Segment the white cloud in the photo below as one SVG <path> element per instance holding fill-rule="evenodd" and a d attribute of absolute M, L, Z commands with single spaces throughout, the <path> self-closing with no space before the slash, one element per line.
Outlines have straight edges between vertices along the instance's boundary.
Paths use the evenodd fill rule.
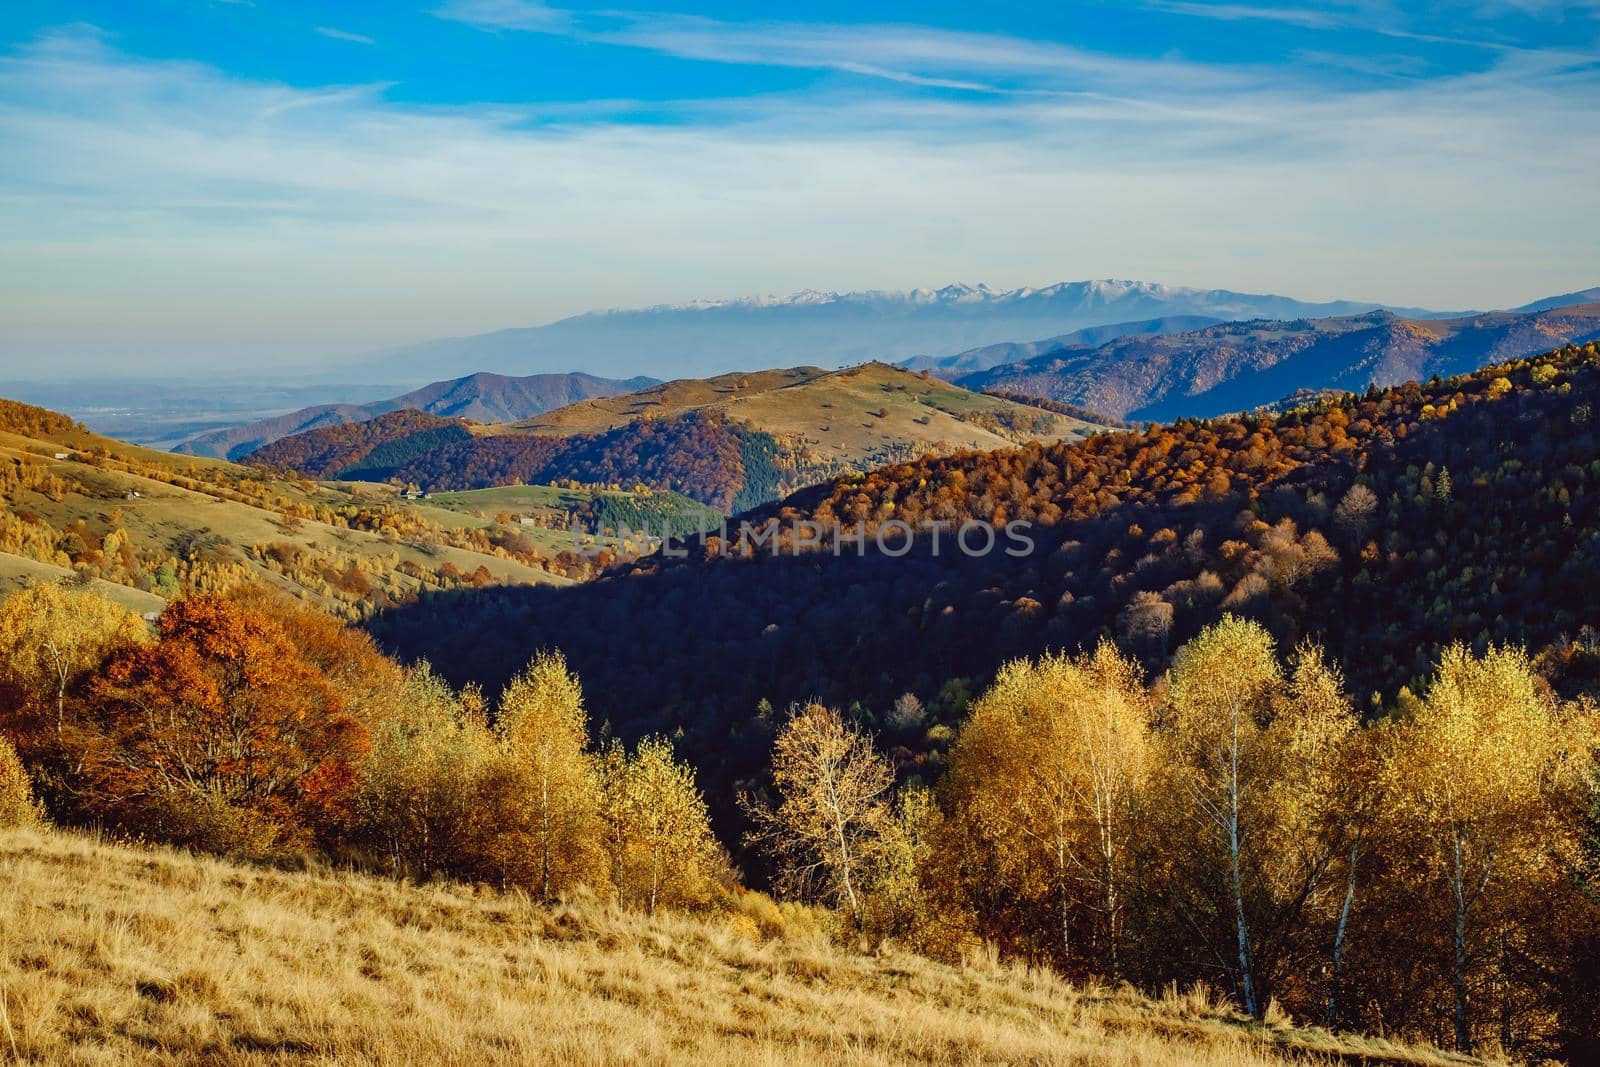
<path fill-rule="evenodd" d="M 432 12 L 439 17 L 488 29 L 545 31 L 561 29 L 568 23 L 568 14 L 535 0 L 448 0 Z"/>
<path fill-rule="evenodd" d="M 211 366 L 225 358 L 313 358 L 430 336 L 541 322 L 585 309 L 761 291 L 936 284 L 958 278 L 1010 285 L 1103 275 L 1437 306 L 1485 306 L 1593 284 L 1592 235 L 1572 220 L 1600 217 L 1600 99 L 1592 66 L 1512 55 L 1475 74 L 1333 94 L 1291 79 L 1152 77 L 1143 86 L 1111 68 L 1074 93 L 970 96 L 826 88 L 764 98 L 657 105 L 671 121 L 630 122 L 604 109 L 513 107 L 432 108 L 389 101 L 381 85 L 298 88 L 237 78 L 200 64 L 135 59 L 82 30 L 50 37 L 0 62 L 0 228 L 7 236 L 0 274 L 0 363 L 46 356 L 62 366 L 129 355 Z M 892 49 L 881 39 L 855 58 L 902 70 L 935 47 L 919 36 Z M 937 40 L 972 71 L 1005 65 L 994 43 Z M 795 51 L 843 47 L 830 40 L 789 43 Z"/>
<path fill-rule="evenodd" d="M 366 35 L 343 30 L 336 28 L 319 26 L 313 31 L 320 35 L 333 39 L 370 46 L 376 44 L 375 39 Z"/>
<path fill-rule="evenodd" d="M 1329 28 L 1347 23 L 1346 19 L 1333 7 L 1315 8 L 1256 6 L 1246 4 L 1210 2 L 1206 0 L 1152 0 L 1146 5 L 1151 9 L 1176 14 L 1209 18 L 1227 21 L 1242 21 L 1249 20 L 1277 22 L 1309 28 Z"/>
<path fill-rule="evenodd" d="M 1157 61 L 1110 56 L 1059 44 L 1004 35 L 952 31 L 912 25 L 769 22 L 730 22 L 697 16 L 617 11 L 584 21 L 540 5 L 526 5 L 518 0 L 452 0 L 433 14 L 487 29 L 512 29 L 557 33 L 592 42 L 650 50 L 683 58 L 724 63 L 840 71 L 916 86 L 986 92 L 1067 89 L 1091 79 L 1099 83 L 1215 88 L 1240 82 L 1243 71 L 1229 73 L 1171 58 Z"/>

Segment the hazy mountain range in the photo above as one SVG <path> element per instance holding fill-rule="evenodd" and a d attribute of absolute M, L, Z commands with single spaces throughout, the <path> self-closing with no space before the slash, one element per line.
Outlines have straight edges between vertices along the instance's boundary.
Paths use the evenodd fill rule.
<path fill-rule="evenodd" d="M 1464 372 L 1488 363 L 1516 359 L 1566 344 L 1600 338 L 1600 303 L 1574 303 L 1573 298 L 1600 296 L 1600 289 L 1529 305 L 1544 310 L 1497 312 L 1443 319 L 1406 318 L 1384 311 L 1335 318 L 1226 322 L 1183 333 L 1128 335 L 1101 345 L 1068 345 L 1022 361 L 950 376 L 965 388 L 1023 394 L 1078 405 L 1111 415 L 1159 421 L 1188 416 L 1208 417 L 1269 404 L 1299 390 L 1339 389 L 1353 391 Z"/>
<path fill-rule="evenodd" d="M 1133 281 L 1086 281 L 1004 291 L 966 284 L 898 292 L 800 292 L 787 297 L 758 297 L 589 313 L 544 326 L 410 346 L 384 358 L 383 376 L 403 380 L 431 371 L 443 379 L 409 393 L 370 403 L 340 395 L 284 414 L 284 407 L 248 413 L 236 425 L 189 437 L 178 451 L 234 459 L 279 438 L 323 426 L 340 425 L 407 408 L 486 423 L 519 421 L 573 403 L 636 391 L 660 378 L 690 379 L 761 370 L 789 361 L 826 367 L 884 358 L 952 380 L 975 374 L 965 385 L 1018 391 L 1119 413 L 1139 412 L 1160 397 L 1201 397 L 1222 382 L 1277 366 L 1299 342 L 1266 343 L 1261 327 L 1251 325 L 1250 353 L 1236 358 L 1225 350 L 1238 344 L 1239 331 L 1204 332 L 1228 321 L 1289 323 L 1331 322 L 1312 333 L 1344 336 L 1361 315 L 1376 312 L 1407 323 L 1478 319 L 1350 302 L 1310 303 L 1281 296 L 1183 288 Z M 1296 381 L 1300 359 L 1245 393 L 1262 404 L 1300 389 L 1324 387 L 1340 374 L 1313 372 Z M 1544 298 L 1505 314 L 1550 313 L 1600 298 L 1600 288 Z M 1173 414 L 1232 401 L 1225 391 L 1196 404 L 1180 399 L 1157 413 Z M 647 369 L 654 377 L 620 380 L 597 377 L 606 370 Z M 590 373 L 502 374 L 550 366 L 584 366 Z M 1048 357 L 1060 365 L 997 372 Z M 1168 371 L 1190 365 L 1190 382 L 1174 380 Z M 1397 334 L 1382 344 L 1404 349 L 1411 342 Z M 1464 342 L 1467 362 L 1479 356 L 1470 339 Z M 1543 338 L 1530 335 L 1523 343 L 1536 348 Z M 1162 378 L 1134 385 L 1139 376 Z"/>
<path fill-rule="evenodd" d="M 836 366 L 874 360 L 898 361 L 918 356 L 942 356 L 979 346 L 1058 335 L 1091 327 L 1181 316 L 1202 316 L 1210 320 L 1291 319 L 1355 314 L 1380 308 L 1379 304 L 1347 301 L 1313 303 L 1282 296 L 1175 287 L 1141 281 L 1093 280 L 1007 290 L 961 284 L 935 289 L 841 293 L 804 291 L 785 297 L 760 297 L 587 313 L 545 325 L 428 342 L 384 353 L 374 365 L 390 376 L 450 376 L 478 370 L 524 375 L 581 365 L 593 373 L 622 376 L 646 373 L 661 377 L 706 377 L 728 372 L 800 364 Z M 1423 317 L 1435 314 L 1421 309 L 1391 308 L 1395 313 Z"/>
<path fill-rule="evenodd" d="M 948 356 L 919 356 L 903 361 L 898 365 L 913 370 L 929 370 L 947 379 L 959 374 L 976 372 L 1001 365 L 1024 361 L 1044 354 L 1068 348 L 1094 347 L 1122 337 L 1187 332 L 1218 323 L 1220 319 L 1199 315 L 1178 315 L 1143 321 L 1117 323 L 1087 328 L 1035 341 L 1023 342 L 1012 341 L 982 346 Z"/>
<path fill-rule="evenodd" d="M 658 384 L 656 378 L 640 377 L 624 380 L 605 379 L 582 373 L 550 374 L 514 377 L 490 373 L 476 373 L 460 378 L 437 382 L 392 398 L 365 404 L 322 404 L 198 436 L 175 447 L 175 452 L 235 460 L 273 441 L 316 428 L 362 422 L 390 412 L 413 409 L 440 416 L 464 418 L 481 423 L 513 422 L 585 400 L 634 392 Z"/>

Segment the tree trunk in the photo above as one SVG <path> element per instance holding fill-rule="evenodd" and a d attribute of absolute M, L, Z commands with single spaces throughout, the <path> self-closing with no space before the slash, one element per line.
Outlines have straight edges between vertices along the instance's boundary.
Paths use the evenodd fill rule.
<path fill-rule="evenodd" d="M 1452 883 L 1456 903 L 1454 930 L 1454 1022 L 1456 1050 L 1464 1054 L 1472 1052 L 1472 1043 L 1468 1019 L 1467 989 L 1465 976 L 1467 907 L 1464 883 L 1463 841 L 1457 832 L 1455 843 Z"/>
<path fill-rule="evenodd" d="M 1070 926 L 1070 900 L 1065 867 L 1066 859 L 1064 841 L 1058 835 L 1057 850 L 1057 880 L 1058 916 L 1063 968 L 1067 966 L 1070 956 L 1071 939 Z"/>
<path fill-rule="evenodd" d="M 1119 900 L 1115 878 L 1114 861 L 1108 858 L 1106 873 L 1107 942 L 1109 961 L 1109 976 L 1113 982 L 1121 979 L 1119 944 L 1120 940 L 1119 917 Z"/>
<path fill-rule="evenodd" d="M 547 902 L 552 899 L 551 888 L 552 879 L 551 862 L 551 822 L 549 776 L 547 770 L 541 777 L 541 879 L 543 899 Z"/>
<path fill-rule="evenodd" d="M 848 904 L 853 926 L 858 932 L 862 926 L 858 899 L 853 885 L 852 866 L 847 830 L 843 814 L 835 802 L 834 809 L 834 820 L 840 858 L 840 874 L 843 892 Z"/>
<path fill-rule="evenodd" d="M 1254 1017 L 1260 1017 L 1257 1004 L 1250 963 L 1249 945 L 1242 890 L 1240 815 L 1238 716 L 1241 712 L 1236 709 L 1233 726 L 1233 739 L 1230 751 L 1229 803 L 1230 807 L 1228 827 L 1229 837 L 1230 871 L 1233 901 L 1241 993 L 1246 1012 Z"/>
<path fill-rule="evenodd" d="M 1346 894 L 1341 907 L 1332 954 L 1332 971 L 1324 1024 L 1330 1030 L 1334 1027 L 1337 1011 L 1337 999 L 1340 991 L 1342 976 L 1342 953 L 1348 922 L 1356 892 L 1357 878 L 1357 866 L 1360 846 L 1359 838 L 1351 844 Z"/>

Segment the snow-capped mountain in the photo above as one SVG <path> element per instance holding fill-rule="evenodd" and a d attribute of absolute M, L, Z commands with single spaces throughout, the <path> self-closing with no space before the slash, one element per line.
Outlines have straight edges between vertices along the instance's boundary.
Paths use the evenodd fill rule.
<path fill-rule="evenodd" d="M 806 289 L 786 296 L 759 296 L 587 313 L 545 325 L 429 342 L 385 354 L 381 364 L 391 376 L 443 377 L 482 370 L 521 375 L 580 367 L 591 373 L 618 376 L 693 377 L 800 364 L 835 366 L 875 359 L 897 361 L 916 356 L 942 356 L 997 342 L 1028 340 L 1109 324 L 1184 315 L 1220 320 L 1264 318 L 1291 319 L 1357 314 L 1383 305 L 1345 301 L 1313 303 L 1287 297 L 1167 286 L 1150 282 L 1103 279 L 997 291 L 983 284 L 958 284 L 901 291 L 829 292 Z M 1392 308 L 1398 313 L 1426 316 L 1431 313 L 1410 308 Z"/>

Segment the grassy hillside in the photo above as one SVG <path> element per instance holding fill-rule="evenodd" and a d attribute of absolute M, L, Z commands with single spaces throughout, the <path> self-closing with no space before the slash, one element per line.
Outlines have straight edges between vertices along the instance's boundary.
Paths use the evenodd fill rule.
<path fill-rule="evenodd" d="M 488 432 L 566 435 L 603 432 L 645 417 L 670 417 L 708 408 L 779 438 L 792 437 L 817 457 L 851 462 L 864 460 L 889 446 L 901 445 L 930 452 L 1001 446 L 1023 439 L 1049 440 L 1079 436 L 1093 428 L 1079 419 L 1055 418 L 1019 403 L 977 394 L 880 362 L 834 371 L 806 367 L 671 382 L 636 393 L 578 404 Z"/>
<path fill-rule="evenodd" d="M 1565 343 L 1582 343 L 1600 336 L 1600 304 L 1586 303 L 1528 313 L 1498 312 L 1452 319 L 1405 319 L 1383 311 L 1351 317 L 1306 320 L 1231 322 L 1167 336 L 1127 336 L 1096 347 L 1074 346 L 957 378 L 963 386 L 1037 396 L 1073 403 L 1121 417 L 1161 421 L 1194 416 L 1208 417 L 1260 407 L 1302 389 L 1364 390 L 1372 383 L 1382 386 L 1466 372 L 1486 364 L 1527 357 Z"/>
<path fill-rule="evenodd" d="M 568 480 L 670 489 L 724 510 L 742 510 L 808 484 L 890 462 L 974 448 L 996 448 L 1026 440 L 1074 440 L 1101 428 L 1080 418 L 996 396 L 978 394 L 876 362 L 835 372 L 804 368 L 671 382 L 637 393 L 583 402 L 522 423 L 489 426 L 445 420 L 416 411 L 393 412 L 359 426 L 329 427 L 286 438 L 250 454 L 250 461 L 318 476 L 410 481 L 430 490 L 453 490 Z"/>
<path fill-rule="evenodd" d="M 102 438 L 41 410 L 7 404 L 0 427 L 0 552 L 29 561 L 33 566 L 0 565 L 14 581 L 75 571 L 131 590 L 132 602 L 146 611 L 183 589 L 220 587 L 245 578 L 258 579 L 349 615 L 475 575 L 480 582 L 533 583 L 563 581 L 542 565 L 553 553 L 515 555 L 498 549 L 488 538 L 448 529 L 395 505 L 385 492 L 276 478 L 222 461 L 175 455 Z"/>
<path fill-rule="evenodd" d="M 6 553 L 0 552 L 0 597 L 18 589 L 44 582 L 64 582 L 76 579 L 77 573 L 71 569 Z M 167 602 L 163 597 L 150 592 L 93 578 L 89 584 L 92 591 L 112 602 L 142 615 L 162 610 Z"/>
<path fill-rule="evenodd" d="M 84 836 L 12 830 L 0 832 L 0 1048 L 17 1063 L 600 1063 L 1041 1064 L 1244 1065 L 1313 1063 L 1445 1065 L 1478 1061 L 1296 1028 L 1283 1020 L 1251 1024 L 1203 993 L 1176 993 L 1152 1002 L 1128 991 L 1071 987 L 1049 976 L 976 958 L 956 969 L 893 952 L 869 958 L 846 952 L 812 935 L 762 926 L 740 911 L 731 918 L 643 918 L 582 898 L 552 910 L 479 887 L 417 886 L 324 871 L 288 872 L 102 843 Z"/>

